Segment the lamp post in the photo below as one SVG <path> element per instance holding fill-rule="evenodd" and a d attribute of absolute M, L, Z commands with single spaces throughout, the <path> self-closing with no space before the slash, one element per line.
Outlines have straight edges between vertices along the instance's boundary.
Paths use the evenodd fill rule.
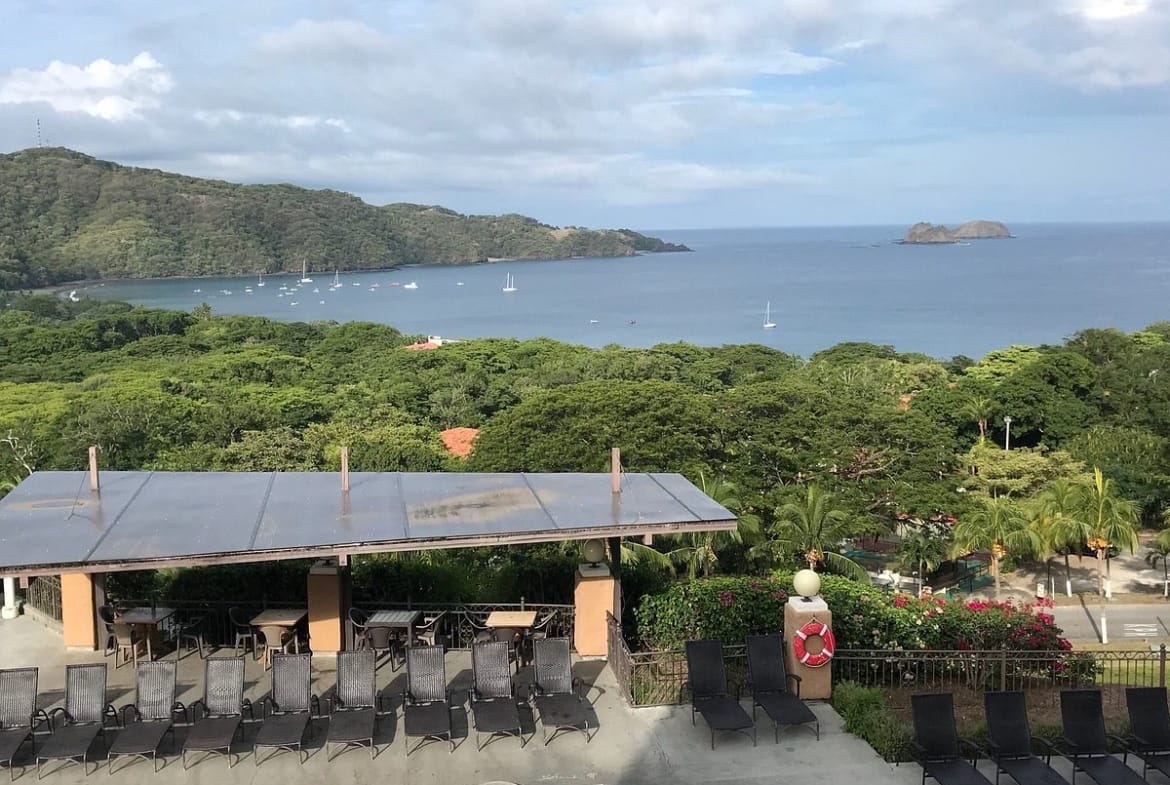
<path fill-rule="evenodd" d="M 1010 450 L 1010 430 L 1012 419 L 1010 416 L 1005 416 L 1003 420 L 1005 427 L 1005 451 Z"/>

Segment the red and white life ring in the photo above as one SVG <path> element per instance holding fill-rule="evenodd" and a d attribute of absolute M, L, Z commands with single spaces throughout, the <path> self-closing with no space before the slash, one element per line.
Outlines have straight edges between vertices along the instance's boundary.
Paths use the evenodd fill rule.
<path fill-rule="evenodd" d="M 835 638 L 828 625 L 813 619 L 800 628 L 793 636 L 793 649 L 795 657 L 801 664 L 814 668 L 821 667 L 832 659 L 835 649 Z M 821 637 L 823 644 L 822 650 L 815 654 L 808 651 L 806 644 L 807 639 L 813 636 Z"/>

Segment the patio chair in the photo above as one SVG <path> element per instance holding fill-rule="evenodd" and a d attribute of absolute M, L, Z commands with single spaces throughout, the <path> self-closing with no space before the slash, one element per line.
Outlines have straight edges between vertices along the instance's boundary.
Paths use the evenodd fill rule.
<path fill-rule="evenodd" d="M 329 703 L 330 720 L 328 734 L 325 742 L 327 761 L 332 759 L 329 750 L 329 744 L 341 745 L 343 750 L 350 746 L 369 746 L 372 759 L 377 753 L 374 741 L 377 727 L 379 695 L 376 688 L 376 653 L 368 649 L 354 652 L 339 652 L 337 656 L 337 681 L 334 693 Z"/>
<path fill-rule="evenodd" d="M 688 667 L 688 685 L 691 695 L 692 721 L 694 726 L 696 712 L 703 716 L 711 731 L 711 749 L 715 748 L 716 733 L 740 732 L 750 736 L 755 747 L 757 741 L 754 721 L 741 706 L 737 697 L 731 697 L 728 693 L 721 642 L 716 639 L 685 641 L 685 648 Z"/>
<path fill-rule="evenodd" d="M 420 747 L 428 740 L 447 740 L 453 753 L 455 746 L 452 736 L 450 696 L 445 675 L 444 650 L 439 646 L 415 646 L 406 648 L 407 687 L 404 696 L 404 732 L 407 738 L 406 756 L 412 751 L 408 740 L 412 737 L 421 739 L 413 749 Z"/>
<path fill-rule="evenodd" d="M 477 750 L 481 750 L 496 735 L 512 735 L 520 739 L 522 749 L 526 742 L 522 734 L 519 712 L 512 681 L 507 644 L 499 641 L 487 641 L 473 644 L 472 651 L 473 686 L 469 696 L 473 717 Z M 488 741 L 480 745 L 480 734 L 488 734 Z"/>
<path fill-rule="evenodd" d="M 255 657 L 259 656 L 257 645 L 257 633 L 244 611 L 238 607 L 231 607 L 228 611 L 229 620 L 233 629 L 234 637 L 233 650 L 237 655 L 248 650 L 250 646 Z"/>
<path fill-rule="evenodd" d="M 262 649 L 260 656 L 264 661 L 266 669 L 271 667 L 274 654 L 288 654 L 291 647 L 299 654 L 299 642 L 295 631 L 287 627 L 275 625 L 267 625 L 259 628 L 258 640 Z"/>
<path fill-rule="evenodd" d="M 138 645 L 140 641 L 136 627 L 133 625 L 115 621 L 111 626 L 115 640 L 115 667 L 119 668 L 131 661 L 137 666 Z"/>
<path fill-rule="evenodd" d="M 440 634 L 447 611 L 442 611 L 423 624 L 415 627 L 413 631 L 414 640 L 424 645 L 433 646 L 443 644 Z"/>
<path fill-rule="evenodd" d="M 1100 785 L 1137 785 L 1144 782 L 1144 778 L 1127 766 L 1128 748 L 1122 738 L 1107 733 L 1105 728 L 1101 692 L 1096 689 L 1071 689 L 1060 691 L 1061 714 L 1064 744 L 1064 755 L 1073 762 L 1073 781 L 1075 785 L 1077 771 L 1083 771 Z M 1111 740 L 1123 749 L 1123 759 L 1119 760 L 1112 755 L 1109 748 Z"/>
<path fill-rule="evenodd" d="M 297 753 L 298 761 L 302 763 L 303 740 L 307 730 L 311 735 L 311 719 L 314 714 L 320 715 L 319 698 L 311 693 L 311 654 L 276 654 L 271 657 L 271 692 L 263 700 L 265 715 L 253 743 L 255 765 L 260 766 L 259 748 L 264 747 L 286 750 Z"/>
<path fill-rule="evenodd" d="M 572 676 L 569 639 L 565 638 L 544 638 L 533 641 L 533 663 L 534 681 L 530 690 L 531 699 L 536 709 L 542 728 L 542 739 L 546 746 L 561 730 L 580 731 L 586 736 L 587 744 L 591 739 L 589 731 L 589 719 L 585 701 L 579 691 L 584 682 Z"/>
<path fill-rule="evenodd" d="M 1170 710 L 1167 703 L 1167 690 L 1163 687 L 1133 687 L 1126 690 L 1126 700 L 1130 726 L 1130 731 L 1127 740 L 1129 746 L 1143 761 L 1143 779 L 1151 767 L 1170 777 Z"/>
<path fill-rule="evenodd" d="M 88 774 L 88 753 L 95 739 L 100 735 L 105 743 L 105 724 L 108 719 L 116 720 L 116 712 L 106 699 L 107 665 L 103 663 L 66 665 L 65 706 L 53 709 L 48 715 L 52 732 L 45 741 L 36 755 L 38 780 L 41 776 L 43 760 L 66 760 L 80 763 Z"/>
<path fill-rule="evenodd" d="M 103 653 L 105 657 L 117 651 L 117 647 L 116 638 L 113 627 L 116 620 L 116 614 L 113 606 L 107 605 L 100 605 L 97 610 L 98 616 L 102 623 L 104 632 L 104 638 Z"/>
<path fill-rule="evenodd" d="M 746 640 L 749 681 L 753 699 L 752 716 L 754 720 L 756 707 L 761 707 L 774 724 L 775 743 L 778 743 L 780 725 L 799 725 L 812 724 L 815 735 L 819 741 L 819 719 L 800 698 L 801 679 L 799 675 L 786 673 L 784 657 L 784 644 L 780 634 L 748 636 Z M 789 690 L 789 681 L 795 686 L 795 693 Z"/>
<path fill-rule="evenodd" d="M 953 697 L 949 692 L 911 695 L 914 737 L 910 745 L 912 754 L 921 767 L 923 785 L 929 776 L 942 785 L 991 785 L 990 781 L 976 769 L 975 762 L 978 756 L 978 749 L 975 744 L 958 736 L 953 709 Z M 971 757 L 967 760 L 962 753 L 965 747 Z"/>
<path fill-rule="evenodd" d="M 986 719 L 988 727 L 987 743 L 990 759 L 996 763 L 996 781 L 998 785 L 1000 773 L 1007 773 L 1018 783 L 1025 785 L 1065 785 L 1067 781 L 1050 766 L 1052 753 L 1056 752 L 1046 740 L 1031 735 L 1027 714 L 1025 695 L 1021 690 L 1000 692 L 986 692 L 984 698 Z M 1043 759 L 1033 753 L 1034 742 L 1045 748 Z"/>
<path fill-rule="evenodd" d="M 227 758 L 228 768 L 232 768 L 231 746 L 241 727 L 245 712 L 252 718 L 252 703 L 243 697 L 244 685 L 244 661 L 242 657 L 210 657 L 205 662 L 205 674 L 204 697 L 188 707 L 193 723 L 188 732 L 181 754 L 184 769 L 188 769 L 187 756 L 188 751 L 222 754 Z"/>
<path fill-rule="evenodd" d="M 33 729 L 41 718 L 47 716 L 36 711 L 37 684 L 39 672 L 36 667 L 24 668 L 0 670 L 0 763 L 6 763 L 10 770 L 10 779 L 15 779 L 15 758 L 22 746 L 27 742 L 32 746 L 32 751 L 35 757 L 35 740 Z"/>
<path fill-rule="evenodd" d="M 503 643 L 507 646 L 508 659 L 510 663 L 515 661 L 517 674 L 519 673 L 520 663 L 518 654 L 519 648 L 523 639 L 523 631 L 517 628 L 503 627 L 490 629 L 490 641 Z"/>
<path fill-rule="evenodd" d="M 207 639 L 207 623 L 209 616 L 209 611 L 202 611 L 176 619 L 170 627 L 170 636 L 175 648 L 176 660 L 181 658 L 184 643 L 188 643 L 198 650 L 200 659 L 206 659 Z"/>
<path fill-rule="evenodd" d="M 161 660 L 139 664 L 136 669 L 136 690 L 134 703 L 121 707 L 121 729 L 108 749 L 108 770 L 112 775 L 116 757 L 132 756 L 151 760 L 153 769 L 157 771 L 158 750 L 165 736 L 170 732 L 172 748 L 174 744 L 173 723 L 174 715 L 183 711 L 175 701 L 177 662 Z"/>

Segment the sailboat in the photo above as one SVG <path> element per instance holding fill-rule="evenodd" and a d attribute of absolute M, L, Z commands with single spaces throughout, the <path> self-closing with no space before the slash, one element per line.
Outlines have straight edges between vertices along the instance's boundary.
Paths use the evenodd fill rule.
<path fill-rule="evenodd" d="M 335 275 L 334 280 L 331 286 L 332 289 L 337 289 L 341 287 L 341 283 L 339 277 L 339 271 L 335 270 Z"/>
<path fill-rule="evenodd" d="M 768 301 L 766 305 L 765 319 L 763 325 L 764 329 L 774 329 L 777 325 L 771 320 L 770 313 L 770 301 Z"/>
<path fill-rule="evenodd" d="M 256 285 L 259 287 L 261 287 L 265 286 L 265 283 L 263 279 L 263 274 L 261 271 L 258 275 L 258 281 Z"/>
<path fill-rule="evenodd" d="M 505 284 L 502 291 L 508 293 L 517 291 L 514 281 L 514 276 L 509 272 L 506 276 Z"/>
<path fill-rule="evenodd" d="M 312 283 L 313 279 L 309 278 L 307 272 L 307 261 L 303 260 L 302 263 L 302 277 L 299 281 L 299 283 Z"/>

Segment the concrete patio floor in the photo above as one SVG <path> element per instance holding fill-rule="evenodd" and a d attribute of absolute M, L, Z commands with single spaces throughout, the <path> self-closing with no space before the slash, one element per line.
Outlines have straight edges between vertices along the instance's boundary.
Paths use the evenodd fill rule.
<path fill-rule="evenodd" d="M 515 738 L 498 738 L 477 752 L 465 693 L 471 681 L 470 653 L 452 650 L 447 658 L 447 673 L 457 706 L 452 714 L 457 746 L 452 754 L 445 743 L 429 743 L 406 757 L 401 728 L 401 697 L 406 674 L 383 663 L 378 672 L 378 687 L 392 698 L 393 713 L 381 721 L 376 759 L 363 749 L 349 749 L 327 762 L 322 746 L 329 720 L 314 721 L 315 738 L 308 742 L 310 756 L 302 766 L 292 753 L 281 752 L 255 766 L 251 746 L 256 726 L 249 727 L 245 741 L 236 745 L 241 758 L 231 770 L 220 756 L 197 761 L 186 772 L 164 742 L 165 766 L 155 775 L 147 761 L 120 761 L 113 777 L 121 782 L 262 783 L 318 781 L 435 783 L 465 785 L 502 781 L 525 785 L 539 783 L 586 783 L 590 785 L 640 785 L 644 783 L 723 783 L 727 785 L 780 785 L 813 782 L 862 782 L 871 785 L 920 782 L 921 772 L 916 765 L 891 766 L 880 759 L 866 743 L 842 731 L 839 718 L 828 704 L 812 705 L 822 725 L 819 742 L 807 728 L 786 729 L 775 745 L 770 723 L 761 715 L 756 748 L 745 735 L 721 735 L 713 752 L 701 717 L 693 727 L 688 706 L 631 709 L 620 696 L 612 673 L 601 661 L 576 661 L 573 672 L 592 685 L 589 693 L 598 726 L 590 743 L 580 733 L 562 733 L 545 747 L 528 711 L 521 710 L 527 736 L 536 732 L 523 749 Z M 65 652 L 58 633 L 25 615 L 14 620 L 0 621 L 0 668 L 39 666 L 40 709 L 59 705 L 63 697 L 64 664 L 103 661 L 101 653 Z M 179 661 L 179 700 L 188 704 L 202 695 L 203 662 L 190 651 Z M 114 668 L 109 657 L 109 701 L 118 707 L 133 699 L 133 667 Z M 256 702 L 267 692 L 269 680 L 260 663 L 248 658 L 246 677 L 247 696 Z M 83 783 L 82 767 L 53 762 L 45 766 L 46 783 Z M 323 656 L 314 659 L 314 693 L 323 695 L 335 682 L 333 658 Z M 16 771 L 18 782 L 35 782 L 35 767 Z M 523 669 L 515 681 L 522 688 L 531 680 L 530 669 Z M 180 746 L 186 729 L 178 728 L 175 739 Z M 97 757 L 102 758 L 100 741 L 95 747 Z M 107 777 L 102 759 L 100 777 Z"/>

